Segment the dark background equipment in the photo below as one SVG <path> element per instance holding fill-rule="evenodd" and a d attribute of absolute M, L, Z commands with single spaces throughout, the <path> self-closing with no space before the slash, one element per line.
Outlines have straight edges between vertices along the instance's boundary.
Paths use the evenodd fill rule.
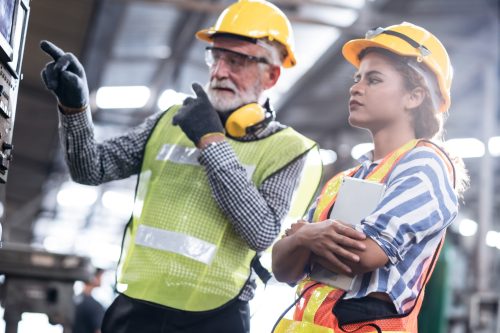
<path fill-rule="evenodd" d="M 23 312 L 34 312 L 47 314 L 50 324 L 62 324 L 65 333 L 70 333 L 74 315 L 73 286 L 75 281 L 89 281 L 93 276 L 95 269 L 88 258 L 74 255 L 67 255 L 50 253 L 43 250 L 36 250 L 27 245 L 16 245 L 10 244 L 0 250 L 0 275 L 5 274 L 5 281 L 0 286 L 0 304 L 5 309 L 4 318 L 6 326 L 5 333 L 16 333 Z"/>

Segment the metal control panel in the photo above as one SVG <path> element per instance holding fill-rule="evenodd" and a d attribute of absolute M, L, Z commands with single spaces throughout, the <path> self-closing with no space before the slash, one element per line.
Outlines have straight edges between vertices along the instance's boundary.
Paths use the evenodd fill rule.
<path fill-rule="evenodd" d="M 15 114 L 19 87 L 19 84 L 22 78 L 21 68 L 30 10 L 29 3 L 30 0 L 2 0 L 0 14 L 0 183 L 5 183 L 6 181 L 12 158 L 12 152 L 13 148 L 12 139 Z"/>
<path fill-rule="evenodd" d="M 11 73 L 4 65 L 0 63 L 0 183 L 6 183 L 9 168 L 12 157 L 12 151 L 13 147 L 12 142 L 12 138 L 17 96 L 19 85 L 19 78 L 11 74 Z"/>

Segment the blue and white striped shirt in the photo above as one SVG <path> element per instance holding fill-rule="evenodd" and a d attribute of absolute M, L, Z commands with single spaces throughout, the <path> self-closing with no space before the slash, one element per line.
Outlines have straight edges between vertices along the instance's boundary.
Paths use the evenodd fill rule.
<path fill-rule="evenodd" d="M 371 272 L 356 276 L 351 291 L 347 292 L 345 298 L 360 298 L 374 292 L 388 293 L 399 313 L 404 313 L 413 307 L 423 281 L 421 276 L 430 263 L 446 229 L 456 217 L 458 208 L 458 200 L 448 175 L 447 167 L 442 159 L 431 147 L 416 147 L 403 157 L 393 169 L 386 182 L 387 187 L 384 196 L 375 211 L 363 220 L 356 228 L 363 232 L 380 246 L 389 258 L 388 264 Z M 364 179 L 378 163 L 371 160 L 371 153 L 360 158 L 361 167 L 353 177 Z M 310 222 L 315 209 L 313 206 L 307 215 Z"/>

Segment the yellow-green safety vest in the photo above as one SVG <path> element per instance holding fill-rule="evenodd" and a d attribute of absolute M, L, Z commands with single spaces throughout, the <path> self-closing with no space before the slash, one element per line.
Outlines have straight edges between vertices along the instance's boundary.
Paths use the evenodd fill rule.
<path fill-rule="evenodd" d="M 119 282 L 125 286 L 124 294 L 130 297 L 185 311 L 206 311 L 220 307 L 238 296 L 250 275 L 250 264 L 255 253 L 235 231 L 229 220 L 214 199 L 205 170 L 198 162 L 200 152 L 184 134 L 180 128 L 170 123 L 179 106 L 172 108 L 161 117 L 147 142 L 137 188 L 126 256 L 121 269 Z M 265 180 L 299 157 L 309 152 L 319 156 L 316 144 L 289 127 L 265 138 L 249 142 L 241 142 L 227 138 L 239 160 L 246 170 L 248 180 L 258 187 Z M 308 196 L 306 203 L 301 193 L 299 205 L 304 212 L 318 186 L 321 175 L 321 165 L 316 158 L 316 163 L 310 163 L 305 166 L 300 188 Z"/>

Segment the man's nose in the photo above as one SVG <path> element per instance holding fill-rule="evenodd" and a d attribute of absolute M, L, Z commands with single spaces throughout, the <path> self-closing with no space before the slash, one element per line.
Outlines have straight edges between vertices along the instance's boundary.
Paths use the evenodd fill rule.
<path fill-rule="evenodd" d="M 212 68 L 212 76 L 219 79 L 219 78 L 223 78 L 228 77 L 228 76 L 230 72 L 230 68 L 229 66 L 224 59 L 220 59 L 216 62 L 215 62 Z"/>

